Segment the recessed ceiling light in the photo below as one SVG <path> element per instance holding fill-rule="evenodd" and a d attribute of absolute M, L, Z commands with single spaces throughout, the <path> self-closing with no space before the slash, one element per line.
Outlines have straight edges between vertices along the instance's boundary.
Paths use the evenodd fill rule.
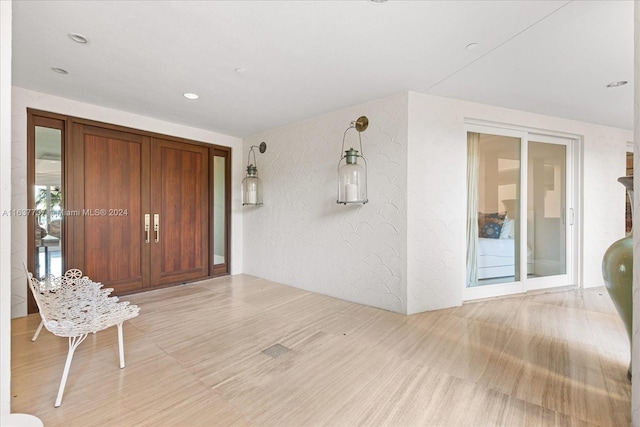
<path fill-rule="evenodd" d="M 387 0 L 368 0 L 372 3 L 377 4 L 382 4 L 387 2 Z"/>
<path fill-rule="evenodd" d="M 70 39 L 78 43 L 83 44 L 87 44 L 89 41 L 86 37 L 80 34 L 76 33 L 69 33 L 68 35 Z"/>
<path fill-rule="evenodd" d="M 475 50 L 478 46 L 478 43 L 470 43 L 464 48 L 469 51 Z"/>
<path fill-rule="evenodd" d="M 627 84 L 629 82 L 625 81 L 616 81 L 611 83 L 610 83 L 605 86 L 609 88 L 610 88 L 622 86 Z"/>
<path fill-rule="evenodd" d="M 191 100 L 195 100 L 199 98 L 200 97 L 196 94 L 194 93 L 190 93 L 188 92 L 183 94 L 184 97 Z"/>
<path fill-rule="evenodd" d="M 57 73 L 62 74 L 68 74 L 68 71 L 64 69 L 56 67 L 52 67 L 51 70 Z"/>
<path fill-rule="evenodd" d="M 246 68 L 240 67 L 235 69 L 235 72 L 239 74 L 243 74 L 247 72 Z"/>

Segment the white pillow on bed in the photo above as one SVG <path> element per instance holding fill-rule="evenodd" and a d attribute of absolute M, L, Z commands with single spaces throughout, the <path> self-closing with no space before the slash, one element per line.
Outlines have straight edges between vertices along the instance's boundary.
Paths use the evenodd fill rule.
<path fill-rule="evenodd" d="M 513 239 L 514 237 L 514 220 L 512 219 L 505 219 L 503 223 L 500 235 L 500 239 Z"/>

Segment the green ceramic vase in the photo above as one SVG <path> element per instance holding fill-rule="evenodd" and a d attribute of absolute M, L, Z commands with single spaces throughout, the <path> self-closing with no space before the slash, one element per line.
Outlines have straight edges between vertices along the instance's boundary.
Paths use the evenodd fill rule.
<path fill-rule="evenodd" d="M 633 276 L 633 230 L 627 236 L 615 242 L 608 248 L 603 257 L 602 268 L 605 285 L 617 311 L 625 326 L 628 336 L 630 345 L 632 337 L 632 298 Z M 626 188 L 633 204 L 633 176 L 626 176 L 618 179 Z M 627 372 L 627 376 L 631 381 L 631 361 Z"/>

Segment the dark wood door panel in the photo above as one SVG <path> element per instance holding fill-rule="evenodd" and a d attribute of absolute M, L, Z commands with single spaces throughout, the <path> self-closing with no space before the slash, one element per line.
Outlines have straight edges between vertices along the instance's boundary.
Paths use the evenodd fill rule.
<path fill-rule="evenodd" d="M 179 281 L 192 280 L 209 276 L 209 182 L 208 173 L 209 161 L 208 157 L 209 151 L 207 147 L 157 139 L 153 141 L 152 160 L 152 213 L 159 215 L 158 241 L 152 241 L 152 281 L 156 286 Z"/>
<path fill-rule="evenodd" d="M 74 155 L 78 157 L 74 166 L 74 190 L 72 194 L 73 231 L 73 263 L 94 280 L 102 282 L 106 287 L 113 287 L 116 293 L 129 292 L 149 285 L 149 246 L 144 244 L 143 209 L 148 203 L 149 184 L 148 180 L 149 138 L 129 133 L 76 124 L 74 128 Z"/>
<path fill-rule="evenodd" d="M 140 185 L 141 179 L 141 145 L 118 139 L 85 134 L 85 208 L 90 215 L 85 215 L 85 259 L 87 274 L 107 284 L 129 279 L 141 285 L 142 276 L 141 263 L 142 229 L 140 219 L 142 214 Z"/>

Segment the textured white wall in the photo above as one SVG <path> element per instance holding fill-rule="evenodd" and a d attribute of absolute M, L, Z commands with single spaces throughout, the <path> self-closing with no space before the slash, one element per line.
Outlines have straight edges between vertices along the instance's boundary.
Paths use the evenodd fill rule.
<path fill-rule="evenodd" d="M 409 93 L 408 168 L 408 237 L 407 242 L 408 264 L 408 312 L 412 313 L 460 305 L 465 280 L 466 258 L 465 224 L 466 220 L 466 147 L 465 118 L 571 134 L 581 137 L 583 148 L 583 171 L 584 183 L 582 227 L 583 254 L 582 275 L 584 287 L 603 285 L 600 265 L 604 252 L 611 243 L 624 235 L 624 188 L 616 180 L 625 174 L 625 157 L 627 142 L 634 139 L 630 131 L 496 107 L 416 93 Z"/>
<path fill-rule="evenodd" d="M 616 137 L 612 129 L 592 127 L 592 132 L 585 136 L 584 167 L 584 272 L 583 281 L 585 287 L 603 286 L 601 265 L 603 254 L 612 243 L 625 236 L 625 223 L 619 219 L 624 216 L 625 196 L 625 188 L 617 181 L 618 177 L 626 175 L 625 158 L 627 149 L 625 141 L 633 141 L 633 132 L 623 132 Z"/>
<path fill-rule="evenodd" d="M 26 109 L 31 108 L 79 117 L 203 142 L 232 147 L 232 191 L 231 274 L 242 273 L 242 215 L 239 209 L 240 203 L 239 183 L 242 178 L 242 140 L 239 138 L 138 115 L 32 91 L 13 86 L 12 115 L 12 205 L 14 209 L 27 208 L 26 177 L 27 118 Z M 12 223 L 12 288 L 11 311 L 13 317 L 21 317 L 27 314 L 26 297 L 26 282 L 23 266 L 27 258 L 27 236 L 26 217 L 14 217 Z"/>
<path fill-rule="evenodd" d="M 465 280 L 466 239 L 466 135 L 460 102 L 411 92 L 409 98 L 408 203 L 408 235 L 407 239 L 408 263 L 408 314 L 460 305 L 462 301 L 462 291 Z"/>
<path fill-rule="evenodd" d="M 268 146 L 266 153 L 257 155 L 258 170 L 264 187 L 264 207 L 244 207 L 244 272 L 311 291 L 402 313 L 406 312 L 406 231 L 407 94 L 401 94 L 343 110 L 256 135 L 245 140 L 245 160 L 250 146 L 265 140 Z M 370 119 L 369 128 L 361 134 L 364 154 L 368 161 L 368 203 L 364 205 L 337 205 L 337 167 L 341 154 L 342 137 L 349 124 L 363 114 Z M 357 141 L 357 132 L 352 130 L 347 133 L 347 141 Z"/>

